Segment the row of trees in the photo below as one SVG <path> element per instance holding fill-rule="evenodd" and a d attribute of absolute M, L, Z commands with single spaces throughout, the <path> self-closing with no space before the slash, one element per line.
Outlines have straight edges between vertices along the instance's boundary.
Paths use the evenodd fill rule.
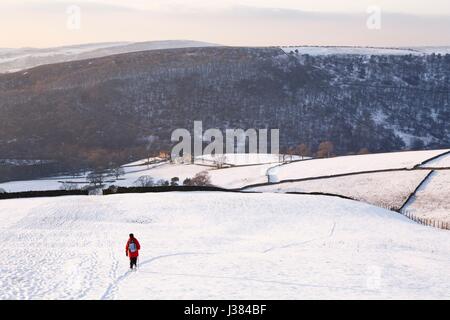
<path fill-rule="evenodd" d="M 330 141 L 325 141 L 320 143 L 316 151 L 312 152 L 310 148 L 307 144 L 302 143 L 295 147 L 288 148 L 285 150 L 283 150 L 286 155 L 291 156 L 296 155 L 302 157 L 303 160 L 306 157 L 311 157 L 313 156 L 317 158 L 327 158 L 335 156 L 334 150 L 335 150 L 334 144 Z M 369 148 L 361 148 L 356 154 L 363 155 L 361 154 L 366 154 L 370 153 Z M 348 154 L 354 154 L 353 152 Z"/>
<path fill-rule="evenodd" d="M 209 174 L 206 170 L 198 173 L 192 178 L 186 178 L 181 183 L 180 177 L 174 177 L 169 180 L 161 179 L 156 179 L 150 176 L 146 175 L 140 177 L 134 182 L 134 186 L 141 187 L 174 186 L 211 186 L 211 179 Z M 93 172 L 87 175 L 87 179 L 88 185 L 83 185 L 79 183 L 71 182 L 61 182 L 61 190 L 74 190 L 90 188 L 98 188 L 102 187 L 106 180 L 108 176 L 104 173 L 98 172 Z M 121 170 L 119 173 L 123 174 Z"/>
<path fill-rule="evenodd" d="M 173 177 L 170 181 L 162 179 L 156 180 L 152 177 L 147 175 L 139 177 L 134 183 L 135 186 L 140 187 L 168 186 L 181 186 L 179 185 L 188 186 L 211 186 L 211 179 L 207 171 L 203 171 L 198 173 L 192 178 L 187 178 L 180 184 L 180 177 Z"/>

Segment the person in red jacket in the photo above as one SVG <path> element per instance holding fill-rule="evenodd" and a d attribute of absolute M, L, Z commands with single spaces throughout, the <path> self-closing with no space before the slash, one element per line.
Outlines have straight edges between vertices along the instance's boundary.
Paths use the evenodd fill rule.
<path fill-rule="evenodd" d="M 130 269 L 134 269 L 133 268 L 134 265 L 137 269 L 137 260 L 139 255 L 140 245 L 139 241 L 135 238 L 133 234 L 130 234 L 126 246 L 126 254 L 130 259 Z"/>

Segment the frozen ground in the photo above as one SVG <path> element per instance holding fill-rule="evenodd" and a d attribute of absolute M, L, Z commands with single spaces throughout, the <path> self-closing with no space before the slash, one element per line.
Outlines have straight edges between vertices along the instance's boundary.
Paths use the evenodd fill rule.
<path fill-rule="evenodd" d="M 356 202 L 333 198 L 278 194 L 197 193 L 176 193 L 135 194 L 108 196 L 47 198 L 0 201 L 0 299 L 316 299 L 376 299 L 380 298 L 417 299 L 450 299 L 450 232 L 417 225 L 399 214 Z M 124 247 L 129 232 L 134 232 L 142 245 L 140 268 L 137 272 L 129 272 Z"/>

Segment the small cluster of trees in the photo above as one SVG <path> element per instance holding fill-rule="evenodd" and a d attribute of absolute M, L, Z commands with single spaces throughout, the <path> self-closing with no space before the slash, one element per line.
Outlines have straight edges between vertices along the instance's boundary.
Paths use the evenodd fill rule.
<path fill-rule="evenodd" d="M 86 177 L 87 185 L 82 186 L 82 184 L 68 181 L 61 182 L 60 189 L 69 191 L 74 190 L 89 188 L 97 188 L 102 187 L 104 183 L 108 177 L 114 177 L 117 181 L 121 176 L 125 175 L 125 170 L 120 167 L 107 170 L 95 170 L 89 173 Z"/>
<path fill-rule="evenodd" d="M 166 186 L 180 186 L 180 181 L 179 177 L 173 177 L 170 181 L 162 179 L 156 180 L 153 177 L 145 175 L 147 176 L 142 176 L 137 179 L 134 183 L 135 186 L 142 187 Z M 192 178 L 187 178 L 183 181 L 182 185 L 187 186 L 207 186 L 211 185 L 211 182 L 209 174 L 207 171 L 203 171 L 198 173 Z"/>
<path fill-rule="evenodd" d="M 125 170 L 121 167 L 117 167 L 112 169 L 101 171 L 94 171 L 88 174 L 86 178 L 87 180 L 91 185 L 98 186 L 102 185 L 107 178 L 110 177 L 114 177 L 117 181 L 121 176 L 125 175 Z"/>
<path fill-rule="evenodd" d="M 146 175 L 138 178 L 134 183 L 135 186 L 142 187 L 164 186 L 169 186 L 170 184 L 171 183 L 167 180 L 162 179 L 156 180 L 153 177 Z M 174 179 L 173 177 L 172 180 Z"/>
<path fill-rule="evenodd" d="M 192 178 L 188 178 L 183 181 L 183 185 L 188 186 L 210 186 L 211 184 L 211 179 L 209 174 L 207 171 L 203 171 L 198 173 Z"/>
<path fill-rule="evenodd" d="M 330 157 L 334 155 L 334 146 L 332 142 L 330 141 L 325 141 L 321 143 L 320 143 L 316 152 L 312 152 L 309 146 L 303 143 L 295 147 L 287 149 L 286 154 L 287 155 L 292 157 L 294 155 L 300 156 L 302 160 L 306 157 L 315 156 L 318 158 L 325 158 Z"/>
<path fill-rule="evenodd" d="M 63 190 L 69 191 L 78 190 L 80 189 L 80 187 L 77 183 L 65 182 L 61 182 L 61 184 L 60 189 Z"/>

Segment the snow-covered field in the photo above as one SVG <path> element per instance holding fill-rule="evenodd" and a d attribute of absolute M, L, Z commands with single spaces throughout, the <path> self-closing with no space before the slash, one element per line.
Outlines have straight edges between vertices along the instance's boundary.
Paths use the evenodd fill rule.
<path fill-rule="evenodd" d="M 275 194 L 196 193 L 176 193 L 28 199 L 0 201 L 0 299 L 281 299 L 379 299 L 450 299 L 450 232 L 419 225 L 398 214 L 357 202 L 327 197 Z M 140 269 L 136 272 L 129 272 L 124 250 L 125 243 L 129 232 L 134 232 L 141 243 Z"/>
<path fill-rule="evenodd" d="M 206 155 L 196 158 L 196 163 L 203 164 L 208 164 L 213 165 L 219 161 L 225 164 L 236 166 L 240 166 L 260 164 L 265 164 L 280 163 L 286 161 L 297 161 L 302 159 L 302 157 L 294 155 L 290 156 L 291 155 L 267 154 L 261 153 L 263 154 L 251 153 L 241 154 L 228 154 L 220 155 L 216 156 Z M 310 158 L 304 157 L 303 159 L 308 159 Z"/>
<path fill-rule="evenodd" d="M 450 150 L 433 150 L 431 151 L 423 151 L 401 152 L 363 155 L 337 157 L 335 158 L 319 159 L 292 163 L 276 167 L 269 173 L 276 177 L 278 181 L 316 177 L 349 173 L 391 169 L 413 168 L 415 166 L 420 164 L 426 160 Z"/>
<path fill-rule="evenodd" d="M 418 191 L 415 196 L 404 210 L 422 218 L 434 219 L 450 223 L 450 171 L 435 171 Z"/>
<path fill-rule="evenodd" d="M 246 189 L 246 191 L 286 193 L 291 192 L 304 192 L 308 193 L 315 192 L 334 194 L 348 197 L 384 208 L 393 208 L 400 209 L 410 195 L 427 175 L 431 171 L 425 170 L 419 170 L 415 171 L 406 171 L 386 172 L 356 175 L 323 179 L 284 183 Z"/>
<path fill-rule="evenodd" d="M 421 167 L 426 168 L 450 168 L 450 154 L 446 154 L 448 155 L 445 155 L 429 162 L 421 166 Z"/>
<path fill-rule="evenodd" d="M 211 177 L 212 184 L 221 187 L 229 189 L 242 188 L 248 185 L 258 184 L 263 183 L 267 183 L 267 170 L 279 164 L 275 163 L 276 164 L 271 164 L 248 166 L 241 166 L 224 169 L 216 170 L 212 170 L 208 172 Z"/>

